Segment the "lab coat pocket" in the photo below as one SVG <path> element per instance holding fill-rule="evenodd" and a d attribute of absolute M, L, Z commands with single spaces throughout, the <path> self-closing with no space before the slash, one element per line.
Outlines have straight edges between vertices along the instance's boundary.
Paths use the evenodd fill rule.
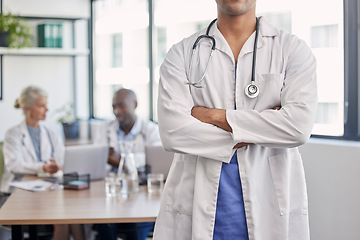
<path fill-rule="evenodd" d="M 184 154 L 176 154 L 173 163 L 171 167 L 172 174 L 168 177 L 166 184 L 167 186 L 167 190 L 165 198 L 166 203 L 165 210 L 171 212 L 175 213 L 188 215 L 192 215 L 194 188 L 195 171 L 196 167 L 197 157 L 195 156 Z"/>
<path fill-rule="evenodd" d="M 259 89 L 260 91 L 257 103 L 256 104 L 255 109 L 261 111 L 267 109 L 271 109 L 273 108 L 281 105 L 281 91 L 283 87 L 284 78 L 284 74 L 259 74 L 257 75 L 259 82 Z"/>
<path fill-rule="evenodd" d="M 305 177 L 304 170 L 301 157 L 298 151 L 293 152 L 288 152 L 286 153 L 268 157 L 269 164 L 274 186 L 279 206 L 280 215 L 293 214 L 308 214 L 308 205 L 306 187 Z"/>

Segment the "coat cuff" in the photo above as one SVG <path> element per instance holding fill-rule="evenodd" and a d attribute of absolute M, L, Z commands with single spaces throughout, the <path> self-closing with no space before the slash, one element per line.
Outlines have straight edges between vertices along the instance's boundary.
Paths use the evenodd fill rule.
<path fill-rule="evenodd" d="M 37 172 L 40 173 L 44 173 L 43 166 L 44 163 L 43 162 L 39 162 L 38 164 L 37 162 Z"/>
<path fill-rule="evenodd" d="M 226 119 L 228 123 L 232 129 L 232 135 L 234 142 L 238 143 L 243 142 L 242 134 L 240 129 L 236 127 L 236 110 L 226 110 Z"/>

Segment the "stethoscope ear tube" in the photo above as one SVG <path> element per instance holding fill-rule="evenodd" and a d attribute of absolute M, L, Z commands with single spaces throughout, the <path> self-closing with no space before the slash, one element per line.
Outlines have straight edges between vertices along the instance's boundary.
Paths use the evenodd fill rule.
<path fill-rule="evenodd" d="M 206 31 L 206 35 L 200 35 L 196 40 L 193 45 L 192 49 L 192 53 L 190 61 L 189 72 L 189 77 L 187 81 L 185 84 L 198 88 L 203 88 L 206 86 L 204 85 L 200 85 L 200 84 L 203 80 L 207 71 L 210 61 L 216 46 L 216 42 L 214 37 L 209 35 L 209 32 L 212 26 L 217 20 L 218 19 L 214 19 L 209 25 Z M 204 72 L 199 80 L 195 82 L 190 81 L 192 67 L 193 57 L 196 47 L 198 44 L 203 38 L 211 39 L 212 43 L 211 52 L 207 63 Z M 256 18 L 256 29 L 255 36 L 253 53 L 252 68 L 251 83 L 245 87 L 245 95 L 249 97 L 250 98 L 256 98 L 259 94 L 259 89 L 255 83 L 255 69 L 256 63 L 257 45 L 259 29 L 259 20 L 260 19 Z"/>
<path fill-rule="evenodd" d="M 256 63 L 257 47 L 258 36 L 259 28 L 259 20 L 260 19 L 256 18 L 256 30 L 254 43 L 253 54 L 252 68 L 252 72 L 251 83 L 254 84 L 255 80 L 255 69 Z"/>
<path fill-rule="evenodd" d="M 210 49 L 215 50 L 215 46 L 216 42 L 214 38 L 214 37 L 207 35 L 200 35 L 196 40 L 194 44 L 193 43 L 193 48 L 191 49 L 195 50 L 196 47 L 199 42 L 202 38 L 207 38 L 211 40 L 212 42 L 212 48 Z"/>
<path fill-rule="evenodd" d="M 190 62 L 189 71 L 189 77 L 185 84 L 198 88 L 206 88 L 206 85 L 202 85 L 200 84 L 203 80 L 207 71 L 210 61 L 216 46 L 216 42 L 214 37 L 209 35 L 209 33 L 211 26 L 215 23 L 217 19 L 214 19 L 209 25 L 208 27 L 205 35 L 200 35 L 196 40 L 193 45 L 192 49 L 192 53 Z M 211 40 L 212 44 L 211 50 L 205 70 L 203 74 L 198 81 L 194 82 L 190 81 L 191 72 L 192 68 L 193 56 L 195 52 L 196 47 L 200 40 L 204 38 L 208 38 L 207 39 Z"/>
<path fill-rule="evenodd" d="M 255 71 L 256 61 L 257 49 L 257 45 L 259 29 L 259 20 L 260 19 L 256 18 L 256 28 L 254 44 L 253 53 L 252 70 L 251 83 L 245 87 L 245 95 L 249 97 L 250 98 L 256 98 L 259 94 L 260 90 L 259 89 L 255 83 Z"/>

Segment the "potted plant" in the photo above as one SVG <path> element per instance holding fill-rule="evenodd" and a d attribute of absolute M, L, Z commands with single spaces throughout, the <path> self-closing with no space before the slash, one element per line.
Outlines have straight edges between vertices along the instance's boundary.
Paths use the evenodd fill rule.
<path fill-rule="evenodd" d="M 79 137 L 79 118 L 75 116 L 74 111 L 73 104 L 71 103 L 67 103 L 69 104 L 66 104 L 56 112 L 61 112 L 61 116 L 58 121 L 62 124 L 64 132 L 65 138 L 68 139 L 75 139 Z"/>
<path fill-rule="evenodd" d="M 0 15 L 0 46 L 3 47 L 17 48 L 28 47 L 32 46 L 31 40 L 32 40 L 31 28 L 27 23 L 26 19 L 18 17 L 13 15 L 9 12 L 5 13 L 1 12 Z"/>

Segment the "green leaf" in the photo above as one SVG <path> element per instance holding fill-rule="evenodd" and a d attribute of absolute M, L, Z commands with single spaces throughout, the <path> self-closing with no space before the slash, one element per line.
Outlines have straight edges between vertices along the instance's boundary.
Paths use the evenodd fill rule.
<path fill-rule="evenodd" d="M 31 47 L 33 38 L 31 29 L 29 25 L 28 24 L 26 19 L 15 16 L 9 12 L 7 13 L 0 13 L 0 32 L 9 32 L 8 42 L 10 48 L 14 48 Z"/>

